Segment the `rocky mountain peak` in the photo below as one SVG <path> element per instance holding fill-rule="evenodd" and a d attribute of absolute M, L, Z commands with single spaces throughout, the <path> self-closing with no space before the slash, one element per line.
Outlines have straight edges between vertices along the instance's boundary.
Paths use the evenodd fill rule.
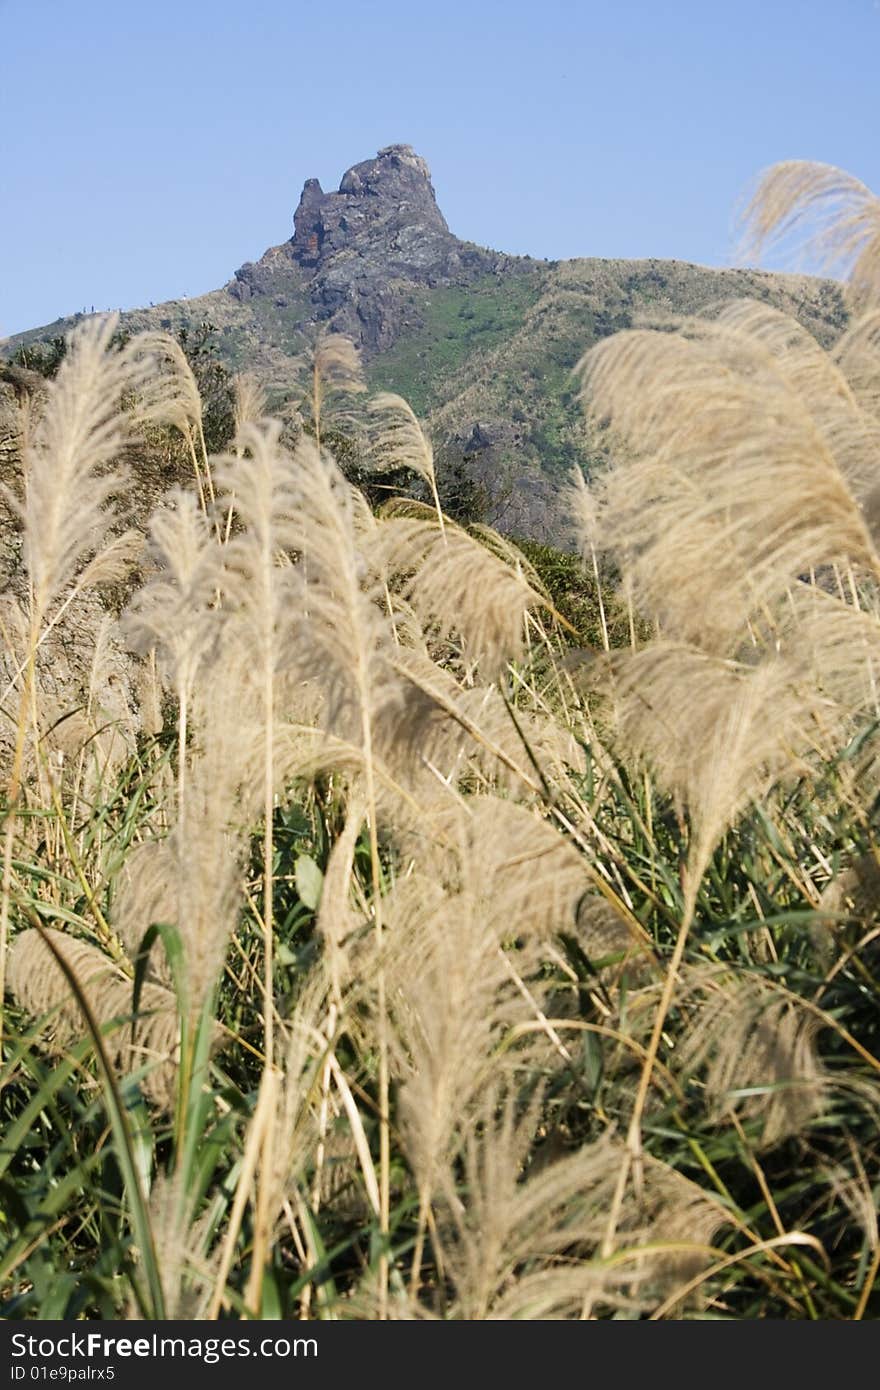
<path fill-rule="evenodd" d="M 319 269 L 340 250 L 366 251 L 378 245 L 404 268 L 426 271 L 444 259 L 453 240 L 437 203 L 427 163 L 407 144 L 394 144 L 381 149 L 375 158 L 353 165 L 344 175 L 336 193 L 324 193 L 318 179 L 306 180 L 294 218 L 294 236 L 290 244 L 292 255 L 302 266 Z"/>
<path fill-rule="evenodd" d="M 316 178 L 306 180 L 294 217 L 294 236 L 282 245 L 270 248 L 258 262 L 242 265 L 226 289 L 241 302 L 271 301 L 276 309 L 286 311 L 290 302 L 309 297 L 311 322 L 324 323 L 350 336 L 368 355 L 387 349 L 419 313 L 414 299 L 425 290 L 451 285 L 466 286 L 479 276 L 515 268 L 515 259 L 476 247 L 453 236 L 439 208 L 426 161 L 407 144 L 393 144 L 380 149 L 375 157 L 355 164 L 345 172 L 336 191 L 326 193 Z"/>

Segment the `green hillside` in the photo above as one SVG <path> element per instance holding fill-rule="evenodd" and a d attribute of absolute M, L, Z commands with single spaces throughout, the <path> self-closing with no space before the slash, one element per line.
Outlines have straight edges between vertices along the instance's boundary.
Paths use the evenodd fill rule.
<path fill-rule="evenodd" d="M 125 332 L 160 327 L 175 333 L 210 326 L 210 344 L 229 371 L 249 370 L 262 379 L 274 407 L 297 395 L 298 366 L 319 326 L 347 333 L 361 348 L 369 386 L 402 394 L 430 427 L 438 457 L 481 490 L 488 504 L 487 519 L 509 532 L 565 544 L 565 520 L 557 500 L 558 485 L 575 463 L 591 466 L 571 370 L 595 341 L 648 318 L 701 312 L 722 301 L 745 296 L 765 300 L 794 315 L 826 345 L 841 331 L 847 316 L 840 286 L 810 277 L 707 268 L 674 261 L 575 260 L 551 263 L 489 251 L 452 236 L 437 206 L 426 166 L 407 146 L 393 146 L 345 174 L 338 193 L 325 194 L 313 180 L 307 184 L 295 216 L 295 236 L 239 269 L 226 286 L 193 300 L 176 300 L 121 315 Z M 69 318 L 0 342 L 0 356 L 67 332 L 78 320 Z"/>

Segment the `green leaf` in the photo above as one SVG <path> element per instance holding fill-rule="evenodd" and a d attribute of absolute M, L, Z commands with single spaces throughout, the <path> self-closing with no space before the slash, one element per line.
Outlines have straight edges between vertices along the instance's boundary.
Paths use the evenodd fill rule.
<path fill-rule="evenodd" d="M 320 868 L 311 856 L 301 855 L 296 859 L 295 872 L 295 880 L 297 891 L 302 902 L 313 911 L 317 908 L 320 900 L 323 884 L 323 874 Z"/>
<path fill-rule="evenodd" d="M 66 958 L 36 919 L 35 925 L 66 979 L 85 1021 L 91 1039 L 101 1075 L 105 1102 L 114 1140 L 114 1149 L 124 1181 L 133 1228 L 149 1287 L 149 1300 L 145 1301 L 144 1316 L 162 1321 L 165 1317 L 164 1296 L 158 1266 L 149 1210 L 142 1184 L 140 1171 L 127 1113 L 114 1072 L 104 1045 L 102 1033 L 76 975 Z"/>

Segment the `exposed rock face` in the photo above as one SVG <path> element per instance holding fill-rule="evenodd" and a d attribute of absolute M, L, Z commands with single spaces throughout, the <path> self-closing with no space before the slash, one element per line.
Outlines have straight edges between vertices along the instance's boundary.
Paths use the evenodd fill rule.
<path fill-rule="evenodd" d="M 293 258 L 306 267 L 323 267 L 340 252 L 353 252 L 368 263 L 381 247 L 386 276 L 397 273 L 446 274 L 457 265 L 456 241 L 438 207 L 427 164 L 408 145 L 392 145 L 380 151 L 376 158 L 357 164 L 346 172 L 336 193 L 324 194 L 318 181 L 310 178 L 305 184 L 294 220 L 295 234 L 290 245 Z"/>
<path fill-rule="evenodd" d="M 316 320 L 332 320 L 334 328 L 349 335 L 369 354 L 388 349 L 398 336 L 406 316 L 407 287 L 466 284 L 477 275 L 516 267 L 519 258 L 503 256 L 462 242 L 452 234 L 438 206 L 427 163 L 407 145 L 397 144 L 381 149 L 375 158 L 355 165 L 344 174 L 337 192 L 325 193 L 317 179 L 306 180 L 294 218 L 294 237 L 282 247 L 270 249 L 258 263 L 241 266 L 228 290 L 243 303 L 255 295 L 272 293 L 278 303 L 279 266 L 282 256 L 302 273 Z"/>

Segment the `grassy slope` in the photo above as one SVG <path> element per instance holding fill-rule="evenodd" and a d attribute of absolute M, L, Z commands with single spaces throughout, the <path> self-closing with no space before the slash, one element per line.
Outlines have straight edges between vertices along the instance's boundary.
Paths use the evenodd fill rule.
<path fill-rule="evenodd" d="M 474 361 L 470 355 L 442 383 L 443 402 L 434 411 L 440 429 L 454 429 L 461 420 L 489 420 L 523 426 L 516 433 L 526 457 L 556 475 L 582 451 L 575 382 L 570 374 L 584 352 L 599 339 L 638 322 L 642 315 L 686 314 L 700 311 L 717 301 L 746 296 L 763 299 L 796 314 L 822 340 L 834 336 L 846 320 L 838 287 L 806 277 L 773 275 L 750 271 L 714 270 L 676 262 L 579 260 L 562 263 L 543 274 L 539 291 L 516 324 Z"/>
<path fill-rule="evenodd" d="M 717 301 L 744 296 L 761 298 L 793 313 L 825 343 L 841 329 L 847 318 L 839 286 L 809 277 L 706 268 L 673 261 L 582 260 L 534 264 L 511 275 L 485 275 L 467 287 L 429 288 L 413 284 L 406 288 L 411 311 L 403 332 L 391 348 L 367 363 L 370 386 L 397 391 L 429 422 L 436 441 L 461 458 L 477 423 L 491 442 L 470 463 L 492 493 L 495 520 L 508 530 L 558 539 L 562 524 L 554 499 L 557 486 L 575 461 L 590 466 L 571 369 L 594 342 L 649 315 L 695 313 Z M 224 288 L 192 300 L 179 300 L 123 315 L 123 324 L 132 331 L 161 326 L 171 330 L 208 320 L 217 328 L 217 347 L 229 368 L 253 370 L 264 379 L 276 406 L 294 390 L 295 359 L 304 346 L 302 331 L 312 313 L 305 278 L 278 247 L 260 261 L 263 293 L 241 302 Z M 8 339 L 6 349 L 68 330 L 72 319 Z"/>
<path fill-rule="evenodd" d="M 507 278 L 486 275 L 468 287 L 455 286 L 435 289 L 414 288 L 409 297 L 414 311 L 414 326 L 387 351 L 374 359 L 369 368 L 370 382 L 382 389 L 393 390 L 407 399 L 419 415 L 426 415 L 449 400 L 449 386 L 473 359 L 499 347 L 519 330 L 543 292 L 549 275 L 545 267 Z"/>
<path fill-rule="evenodd" d="M 794 314 L 825 344 L 834 338 L 847 321 L 840 287 L 808 277 L 741 270 L 716 270 L 673 261 L 583 260 L 536 265 L 531 271 L 506 278 L 486 276 L 472 287 L 414 291 L 411 302 L 419 322 L 368 367 L 371 385 L 400 392 L 429 423 L 437 443 L 451 442 L 450 455 L 465 456 L 476 423 L 492 445 L 471 457 L 470 464 L 489 488 L 494 508 L 492 516 L 506 530 L 560 541 L 566 525 L 555 500 L 556 488 L 575 462 L 591 466 L 573 370 L 585 351 L 597 341 L 648 316 L 697 313 L 716 302 L 745 296 L 761 299 Z"/>

